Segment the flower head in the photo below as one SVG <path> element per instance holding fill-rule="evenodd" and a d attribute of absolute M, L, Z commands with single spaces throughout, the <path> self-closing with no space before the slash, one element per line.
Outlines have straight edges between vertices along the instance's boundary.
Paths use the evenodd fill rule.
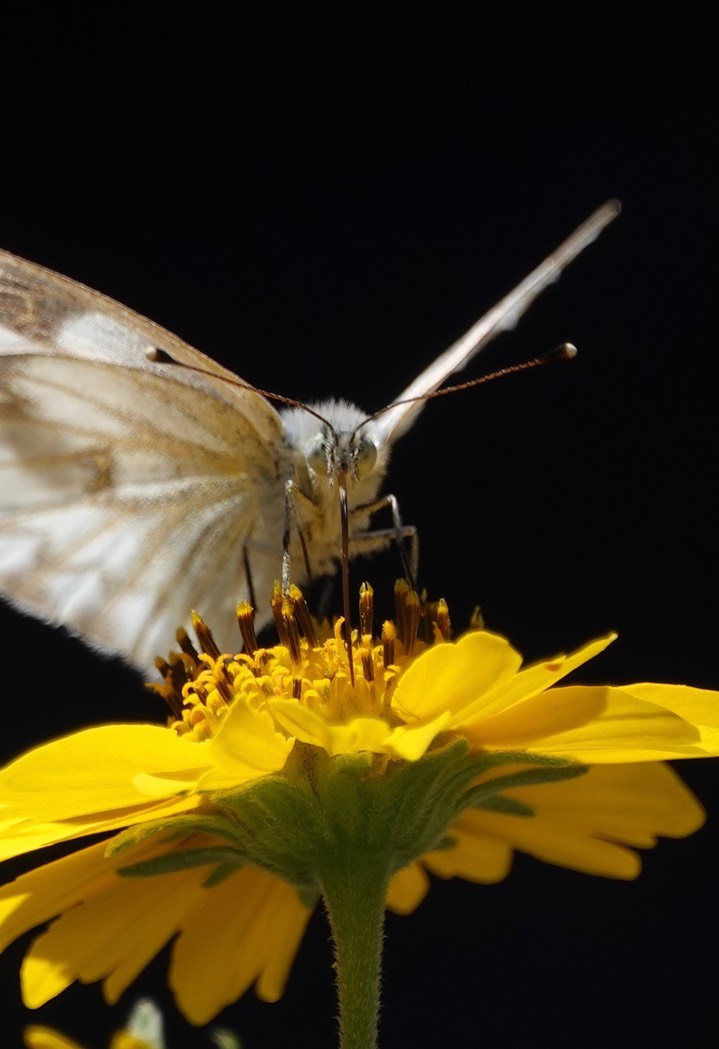
<path fill-rule="evenodd" d="M 112 725 L 93 728 L 36 748 L 0 771 L 1 858 L 101 831 L 113 836 L 31 871 L 0 890 L 0 948 L 31 927 L 56 919 L 30 946 L 21 974 L 25 1003 L 37 1007 L 75 980 L 102 980 L 106 999 L 114 1002 L 164 944 L 175 937 L 169 979 L 180 1007 L 192 1023 L 204 1023 L 254 984 L 261 999 L 280 997 L 309 916 L 330 870 L 373 854 L 386 875 L 387 905 L 404 914 L 417 907 L 428 887 L 428 873 L 495 882 L 508 874 L 514 849 L 587 873 L 630 879 L 640 871 L 636 848 L 653 847 L 658 836 L 683 837 L 702 825 L 703 809 L 663 759 L 719 754 L 719 694 L 675 685 L 562 686 L 557 682 L 610 644 L 613 634 L 574 652 L 525 667 L 508 640 L 478 629 L 451 643 L 445 606 L 423 611 L 414 596 L 399 590 L 397 628 L 387 623 L 378 642 L 371 638 L 371 593 L 365 591 L 351 674 L 340 626 L 320 639 L 300 599 L 280 617 L 281 644 L 258 648 L 245 609 L 240 616 L 246 646 L 242 655 L 221 655 L 199 619 L 200 655 L 183 639 L 183 656 L 164 666 L 170 725 Z"/>

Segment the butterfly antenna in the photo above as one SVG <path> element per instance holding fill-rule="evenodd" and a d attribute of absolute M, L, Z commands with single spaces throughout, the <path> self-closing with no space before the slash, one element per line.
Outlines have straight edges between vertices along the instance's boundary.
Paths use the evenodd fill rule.
<path fill-rule="evenodd" d="M 230 386 L 253 393 L 288 407 L 298 408 L 313 416 L 325 425 L 330 425 L 322 415 L 304 403 L 295 399 L 253 386 L 230 374 L 219 373 L 210 369 L 180 361 L 163 349 L 155 346 L 150 349 L 146 355 L 148 360 L 154 363 L 172 365 L 192 372 L 198 375 L 215 380 L 220 380 Z"/>
<path fill-rule="evenodd" d="M 437 397 L 470 389 L 494 380 L 556 362 L 573 360 L 577 355 L 578 351 L 573 344 L 566 342 L 537 357 L 498 369 L 476 378 L 435 390 L 419 396 L 396 401 L 371 416 L 359 425 L 364 426 L 368 422 L 382 416 L 387 411 L 397 406 L 419 402 L 424 402 Z"/>
<path fill-rule="evenodd" d="M 521 316 L 541 293 L 558 279 L 563 271 L 620 213 L 621 205 L 617 200 L 611 200 L 598 209 L 583 223 L 551 254 L 508 294 L 486 313 L 463 335 L 420 373 L 401 395 L 398 403 L 386 407 L 373 418 L 380 419 L 379 426 L 386 440 L 393 442 L 408 430 L 427 399 L 427 395 L 440 388 L 449 377 L 462 369 L 499 334 L 514 328 Z"/>

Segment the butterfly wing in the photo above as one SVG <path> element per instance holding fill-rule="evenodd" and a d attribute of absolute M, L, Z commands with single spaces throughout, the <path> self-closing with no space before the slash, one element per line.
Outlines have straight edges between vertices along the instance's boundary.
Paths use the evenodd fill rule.
<path fill-rule="evenodd" d="M 267 443 L 276 440 L 283 429 L 276 410 L 247 383 L 167 330 L 102 294 L 66 277 L 0 250 L 0 355 L 40 353 L 101 361 L 149 371 L 159 351 L 173 361 L 189 367 L 172 369 L 176 381 L 201 390 L 212 390 L 252 419 L 259 437 Z M 160 365 L 159 374 L 167 374 L 170 365 Z M 203 369 L 201 375 L 191 369 Z"/>
<path fill-rule="evenodd" d="M 408 430 L 425 404 L 427 396 L 437 390 L 449 376 L 462 369 L 497 335 L 516 326 L 521 316 L 543 290 L 558 279 L 562 272 L 602 231 L 620 213 L 621 205 L 617 200 L 610 200 L 597 210 L 566 240 L 512 291 L 478 321 L 414 380 L 392 404 L 373 419 L 372 432 L 378 436 L 380 441 L 389 446 Z"/>
<path fill-rule="evenodd" d="M 87 288 L 5 253 L 0 256 L 0 591 L 19 607 L 70 629 L 105 651 L 120 652 L 136 665 L 146 669 L 171 643 L 176 628 L 194 607 L 211 621 L 221 644 L 235 647 L 238 635 L 230 627 L 235 602 L 247 593 L 243 551 L 258 529 L 261 516 L 282 514 L 283 427 L 277 413 L 259 393 L 225 383 L 232 375 L 163 329 Z M 176 361 L 207 369 L 208 376 L 149 360 L 159 349 Z M 280 550 L 271 559 L 276 572 Z"/>

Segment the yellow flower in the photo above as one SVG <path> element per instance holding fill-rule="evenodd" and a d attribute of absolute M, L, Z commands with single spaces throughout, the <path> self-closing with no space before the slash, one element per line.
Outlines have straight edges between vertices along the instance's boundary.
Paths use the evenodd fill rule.
<path fill-rule="evenodd" d="M 204 653 L 198 657 L 186 643 L 183 659 L 166 666 L 165 695 L 174 713 L 170 725 L 115 725 L 93 728 L 38 747 L 0 771 L 0 856 L 4 858 L 97 832 L 125 831 L 30 872 L 0 890 L 0 949 L 30 928 L 56 919 L 31 945 L 20 973 L 26 1005 L 39 1007 L 74 981 L 103 981 L 104 996 L 112 1003 L 173 936 L 169 983 L 190 1022 L 204 1024 L 251 986 L 268 1002 L 280 996 L 322 882 L 323 851 L 352 838 L 361 854 L 364 833 L 382 852 L 390 875 L 387 905 L 404 914 L 417 907 L 428 887 L 427 872 L 493 883 L 507 876 L 514 849 L 586 873 L 632 879 L 641 867 L 635 849 L 653 847 L 658 836 L 682 837 L 699 828 L 704 818 L 701 806 L 663 759 L 719 755 L 719 694 L 676 685 L 556 686 L 558 681 L 608 646 L 613 634 L 569 654 L 526 667 L 507 640 L 481 629 L 449 643 L 446 608 L 436 608 L 428 643 L 417 640 L 419 606 L 404 595 L 399 603 L 398 633 L 387 623 L 379 643 L 370 638 L 371 600 L 366 594 L 364 624 L 353 646 L 351 674 L 340 627 L 322 642 L 300 607 L 303 637 L 290 614 L 283 621 L 282 645 L 257 649 L 244 617 L 246 653 L 221 656 L 201 622 L 197 624 Z"/>

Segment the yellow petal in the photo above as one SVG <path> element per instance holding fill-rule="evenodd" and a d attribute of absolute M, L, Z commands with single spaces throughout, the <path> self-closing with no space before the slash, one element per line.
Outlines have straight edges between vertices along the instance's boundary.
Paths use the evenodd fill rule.
<path fill-rule="evenodd" d="M 535 815 L 526 817 L 475 809 L 465 811 L 451 829 L 450 836 L 458 841 L 455 848 L 426 855 L 424 861 L 430 869 L 445 876 L 456 875 L 473 880 L 485 880 L 486 850 L 495 847 L 520 850 L 546 862 L 596 875 L 626 879 L 636 878 L 642 864 L 632 847 L 653 848 L 658 836 L 682 837 L 692 833 L 703 824 L 703 810 L 693 795 L 669 766 L 657 762 L 638 765 L 596 766 L 580 779 L 507 790 L 507 795 L 531 806 Z"/>
<path fill-rule="evenodd" d="M 24 1038 L 26 1049 L 83 1049 L 80 1045 L 73 1040 L 69 1039 L 55 1031 L 43 1026 L 32 1025 L 24 1029 Z"/>
<path fill-rule="evenodd" d="M 93 890 L 93 886 L 107 876 L 108 868 L 104 843 L 99 843 L 33 870 L 0 888 L 0 951 L 19 936 L 64 911 L 74 906 Z"/>
<path fill-rule="evenodd" d="M 474 809 L 462 814 L 448 833 L 454 843 L 452 847 L 425 854 L 422 861 L 432 872 L 444 878 L 459 877 L 481 884 L 491 884 L 501 881 L 510 873 L 512 858 L 512 845 L 505 842 L 497 835 L 483 833 L 481 823 L 474 819 Z"/>
<path fill-rule="evenodd" d="M 483 631 L 466 634 L 456 644 L 436 645 L 425 652 L 409 666 L 400 679 L 392 702 L 393 708 L 403 719 L 425 718 L 441 710 L 451 710 L 452 718 L 449 727 L 463 730 L 475 728 L 484 720 L 503 712 L 543 691 L 607 647 L 617 635 L 611 634 L 590 643 L 571 654 L 558 656 L 519 670 L 522 659 L 503 637 Z"/>
<path fill-rule="evenodd" d="M 606 687 L 604 691 L 604 709 L 584 725 L 537 739 L 527 749 L 538 752 L 575 759 L 588 764 L 620 763 L 703 756 L 719 753 L 719 748 L 703 742 L 700 729 L 668 709 L 623 689 Z M 599 689 L 570 686 L 545 693 L 546 702 L 584 705 L 584 696 L 596 697 Z"/>
<path fill-rule="evenodd" d="M 710 754 L 719 754 L 719 692 L 682 685 L 651 683 L 640 683 L 621 686 L 622 691 L 667 709 L 698 727 L 702 744 Z"/>
<path fill-rule="evenodd" d="M 586 724 L 600 717 L 606 707 L 609 689 L 604 686 L 567 686 L 538 693 L 525 700 L 513 704 L 510 708 L 488 717 L 481 716 L 463 723 L 461 731 L 477 749 L 486 748 L 509 750 L 525 749 L 545 738 Z"/>
<path fill-rule="evenodd" d="M 138 777 L 142 776 L 162 782 L 161 795 L 168 796 L 192 788 L 208 765 L 207 743 L 194 743 L 164 727 L 149 725 L 110 725 L 91 728 L 34 748 L 0 771 L 0 817 L 11 818 L 16 814 L 48 823 L 96 813 L 110 813 L 146 802 L 149 796 L 138 787 Z"/>
<path fill-rule="evenodd" d="M 296 701 L 277 697 L 268 701 L 268 705 L 274 717 L 286 730 L 302 742 L 321 747 L 331 755 L 364 751 L 381 751 L 389 734 L 389 725 L 382 718 L 362 717 L 352 718 L 347 724 L 332 725 L 311 709 Z"/>
<path fill-rule="evenodd" d="M 401 869 L 394 874 L 389 884 L 386 903 L 388 908 L 395 913 L 403 915 L 409 914 L 417 908 L 429 891 L 430 884 L 427 874 L 419 863 L 415 863 Z"/>
<path fill-rule="evenodd" d="M 437 644 L 423 652 L 402 674 L 392 700 L 392 707 L 403 720 L 425 719 L 435 717 L 439 712 L 450 709 L 456 716 L 477 702 L 478 698 L 502 684 L 508 683 L 514 678 L 521 663 L 521 657 L 503 637 L 484 631 L 477 631 L 464 636 L 455 644 Z"/>
<path fill-rule="evenodd" d="M 298 702 L 277 697 L 270 700 L 268 704 L 275 718 L 287 731 L 303 742 L 321 747 L 332 756 L 365 752 L 382 753 L 412 761 L 416 760 L 424 754 L 435 737 L 447 727 L 451 718 L 450 711 L 442 710 L 430 721 L 391 728 L 384 718 L 355 717 L 342 724 L 331 724 L 314 711 Z"/>
<path fill-rule="evenodd" d="M 128 1030 L 121 1030 L 113 1034 L 110 1044 L 109 1049 L 162 1049 L 164 1042 L 161 1045 L 154 1040 L 150 1043 L 144 1038 L 139 1038 Z"/>
<path fill-rule="evenodd" d="M 143 878 L 117 876 L 118 867 L 158 854 L 157 846 L 149 842 L 108 859 L 103 842 L 32 871 L 0 890 L 0 948 L 27 930 L 61 914 L 32 944 L 21 967 L 22 1000 L 33 1009 L 53 998 L 74 981 L 91 982 L 102 980 L 106 1000 L 113 1004 L 148 963 L 176 933 L 180 933 L 173 955 L 170 982 L 186 1015 L 193 1023 L 205 1023 L 257 981 L 257 994 L 268 1002 L 280 997 L 311 911 L 301 903 L 294 887 L 254 867 L 244 867 L 216 886 L 204 887 L 208 868 L 195 868 Z"/>
<path fill-rule="evenodd" d="M 212 767 L 200 782 L 200 789 L 219 789 L 236 786 L 277 771 L 283 768 L 294 745 L 294 740 L 277 731 L 273 717 L 267 710 L 255 710 L 241 699 L 236 699 L 225 715 L 217 733 L 207 744 L 208 754 Z"/>
<path fill-rule="evenodd" d="M 124 809 L 109 816 L 105 813 L 85 819 L 75 818 L 63 822 L 51 823 L 37 823 L 33 821 L 0 821 L 0 860 L 11 858 L 47 845 L 76 839 L 91 834 L 115 830 L 153 820 L 166 818 L 192 810 L 201 803 L 198 797 L 189 796 L 177 799 L 172 798 L 159 803 L 148 803 L 140 807 Z"/>
<path fill-rule="evenodd" d="M 524 703 L 531 698 L 546 691 L 559 680 L 604 650 L 618 636 L 612 633 L 585 645 L 569 655 L 562 655 L 531 665 L 517 673 L 510 682 L 500 681 L 485 694 L 456 714 L 453 725 L 463 730 L 477 725 L 480 721 L 508 711 L 517 704 Z"/>
<path fill-rule="evenodd" d="M 104 875 L 88 886 L 81 902 L 65 912 L 33 942 L 21 966 L 22 999 L 29 1008 L 36 1008 L 57 995 L 76 980 L 87 983 L 102 980 L 106 1000 L 112 1004 L 175 933 L 186 908 L 195 904 L 208 871 L 198 868 L 145 878 L 127 878 L 114 875 L 113 868 L 128 862 L 125 856 L 106 861 Z"/>
<path fill-rule="evenodd" d="M 265 1001 L 275 1001 L 282 995 L 289 972 L 311 913 L 300 901 L 295 888 L 255 867 L 245 867 L 208 891 L 203 901 L 181 921 L 181 933 L 173 949 L 169 981 L 181 1009 L 190 1022 L 198 1025 L 208 1023 L 225 1006 L 233 1002 L 256 981 L 256 994 Z"/>
<path fill-rule="evenodd" d="M 451 711 L 441 711 L 432 719 L 426 722 L 404 726 L 398 726 L 390 732 L 385 743 L 384 752 L 391 755 L 405 760 L 414 761 L 422 757 L 436 736 L 447 729 L 451 721 Z"/>

